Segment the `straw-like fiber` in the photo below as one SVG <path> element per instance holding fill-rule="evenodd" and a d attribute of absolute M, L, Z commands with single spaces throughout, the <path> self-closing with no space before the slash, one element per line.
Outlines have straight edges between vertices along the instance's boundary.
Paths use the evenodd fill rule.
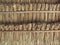
<path fill-rule="evenodd" d="M 0 3 L 45 3 L 43 2 L 52 3 L 57 3 L 55 2 L 59 3 L 60 1 L 60 0 L 0 0 Z"/>
<path fill-rule="evenodd" d="M 48 23 L 50 24 L 44 23 L 31 23 L 25 24 L 26 23 L 22 24 L 18 24 L 14 25 L 12 24 L 6 25 L 4 24 L 0 25 L 0 31 L 42 31 L 45 30 L 43 31 L 49 30 L 47 31 L 51 30 L 50 31 L 56 30 L 54 31 L 58 30 L 56 31 L 60 30 L 60 23 L 50 23 L 52 24 Z"/>
<path fill-rule="evenodd" d="M 23 3 L 21 4 L 17 3 L 9 4 L 11 3 L 6 4 L 2 4 L 4 3 L 0 4 L 0 11 L 30 11 L 28 10 L 33 11 L 59 11 L 60 9 L 60 4 L 53 4 L 49 3 L 51 4 L 47 3 L 46 4 L 44 3 L 36 3 L 38 4 L 34 3 Z"/>
<path fill-rule="evenodd" d="M 60 45 L 60 1 L 58 0 L 0 0 L 0 45 Z"/>
<path fill-rule="evenodd" d="M 45 23 L 51 22 L 49 23 L 56 22 L 60 22 L 60 13 L 45 13 L 41 12 L 43 13 L 39 12 L 41 13 L 0 13 L 0 25 L 1 23 L 4 24 L 15 24 L 20 23 L 18 24 L 23 23 L 28 23 L 35 22 L 33 23 L 37 22 L 41 22 L 39 23 L 43 22 L 47 22 Z"/>
<path fill-rule="evenodd" d="M 0 32 L 0 45 L 60 45 L 60 32 L 19 32 L 15 31 L 17 32 Z"/>

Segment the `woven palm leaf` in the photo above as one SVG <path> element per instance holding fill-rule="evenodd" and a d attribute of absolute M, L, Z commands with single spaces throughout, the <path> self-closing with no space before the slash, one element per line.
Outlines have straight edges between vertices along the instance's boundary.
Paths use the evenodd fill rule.
<path fill-rule="evenodd" d="M 60 1 L 58 0 L 0 0 L 0 45 L 60 45 Z"/>

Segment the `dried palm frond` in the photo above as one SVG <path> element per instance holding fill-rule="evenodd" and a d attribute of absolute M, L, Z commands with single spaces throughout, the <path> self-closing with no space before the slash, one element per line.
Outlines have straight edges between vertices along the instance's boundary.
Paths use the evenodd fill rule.
<path fill-rule="evenodd" d="M 50 31 L 48 30 L 53 31 L 58 30 L 56 31 L 60 30 L 60 23 L 50 23 L 52 24 L 48 23 L 49 24 L 45 23 L 30 23 L 26 24 L 24 23 L 22 24 L 17 24 L 15 25 L 11 24 L 7 25 L 3 24 L 0 25 L 0 31 L 40 31 L 44 30 L 45 31 L 47 30 Z"/>
<path fill-rule="evenodd" d="M 60 33 L 58 32 L 21 32 L 17 31 L 15 32 L 0 32 L 0 44 L 3 45 L 46 45 L 44 44 L 48 45 L 46 44 L 51 45 L 49 44 L 53 45 L 54 44 L 59 45 L 60 44 L 59 40 L 60 42 Z M 47 42 L 48 42 L 48 43 L 47 44 Z"/>
<path fill-rule="evenodd" d="M 44 12 L 46 13 L 41 12 L 39 13 L 0 13 L 0 25 L 1 23 L 4 24 L 2 23 L 7 24 L 13 24 L 14 23 L 15 24 L 20 23 L 18 24 L 23 23 L 31 23 L 36 22 L 34 23 L 41 22 L 39 23 L 44 22 L 49 23 L 56 22 L 60 22 L 60 13 L 48 13 Z"/>
<path fill-rule="evenodd" d="M 43 3 L 45 2 L 48 3 L 46 2 L 51 3 L 59 3 L 60 1 L 58 0 L 0 0 L 0 3 Z"/>
<path fill-rule="evenodd" d="M 40 3 L 36 3 L 38 4 L 34 3 L 25 4 L 27 3 L 23 4 L 0 4 L 0 11 L 60 11 L 60 4 L 51 4 L 45 3 L 47 4 L 43 3 L 42 4 Z"/>

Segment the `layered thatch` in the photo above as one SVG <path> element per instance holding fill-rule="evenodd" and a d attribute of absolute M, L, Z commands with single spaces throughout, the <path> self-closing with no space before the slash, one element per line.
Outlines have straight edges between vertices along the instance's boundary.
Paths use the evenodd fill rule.
<path fill-rule="evenodd" d="M 49 3 L 59 3 L 60 1 L 60 0 L 0 0 L 0 3 L 43 3 L 41 2 L 46 3 L 44 2 Z"/>
<path fill-rule="evenodd" d="M 46 4 L 44 3 L 21 3 L 23 4 L 16 3 L 10 4 L 12 3 L 5 4 L 1 3 L 3 4 L 0 4 L 0 11 L 59 11 L 60 9 L 60 4 L 55 4 L 53 3 L 54 4 L 49 3 L 51 4 L 47 3 Z"/>
<path fill-rule="evenodd" d="M 46 30 L 51 31 L 55 30 L 54 31 L 58 30 L 56 31 L 60 30 L 60 23 L 50 23 L 52 24 L 48 23 L 50 24 L 44 23 L 27 23 L 29 24 L 24 23 L 22 24 L 14 24 L 16 25 L 12 24 L 6 25 L 4 24 L 0 25 L 0 31 L 48 31 Z"/>
<path fill-rule="evenodd" d="M 60 35 L 59 37 L 60 33 L 58 32 L 37 32 L 39 31 L 35 32 L 21 32 L 18 31 L 14 32 L 0 32 L 0 45 L 60 45 Z"/>
<path fill-rule="evenodd" d="M 59 2 L 60 2 L 59 0 L 0 0 L 0 45 L 60 45 L 60 35 L 59 37 L 60 33 L 60 6 Z"/>

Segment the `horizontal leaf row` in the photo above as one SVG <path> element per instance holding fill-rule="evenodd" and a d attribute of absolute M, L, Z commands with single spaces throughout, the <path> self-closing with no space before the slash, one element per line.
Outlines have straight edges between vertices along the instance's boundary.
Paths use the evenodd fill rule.
<path fill-rule="evenodd" d="M 33 2 L 33 3 L 44 2 L 54 3 L 58 2 L 56 3 L 60 2 L 59 0 L 0 0 L 0 3 L 12 3 L 10 2 L 17 3 L 25 3 L 30 2 L 28 3 Z"/>
<path fill-rule="evenodd" d="M 30 3 L 32 4 L 0 4 L 0 11 L 60 11 L 60 4 L 44 4 L 46 3 L 42 4 L 39 3 L 37 4 Z"/>
<path fill-rule="evenodd" d="M 39 31 L 46 30 L 44 31 L 49 30 L 51 30 L 49 31 L 56 30 L 54 31 L 58 30 L 56 31 L 60 30 L 60 23 L 53 23 L 49 24 L 45 23 L 31 23 L 25 24 L 26 23 L 22 24 L 18 24 L 14 25 L 13 24 L 9 25 L 5 25 L 3 24 L 1 25 L 0 23 L 0 31 L 17 31 L 15 30 L 20 31 Z"/>
<path fill-rule="evenodd" d="M 41 12 L 43 13 L 6 13 L 8 14 L 4 13 L 0 13 L 0 25 L 1 23 L 4 24 L 13 24 L 20 23 L 18 24 L 23 23 L 31 23 L 36 22 L 34 23 L 41 22 L 51 23 L 54 22 L 60 22 L 60 13 L 45 13 Z"/>

